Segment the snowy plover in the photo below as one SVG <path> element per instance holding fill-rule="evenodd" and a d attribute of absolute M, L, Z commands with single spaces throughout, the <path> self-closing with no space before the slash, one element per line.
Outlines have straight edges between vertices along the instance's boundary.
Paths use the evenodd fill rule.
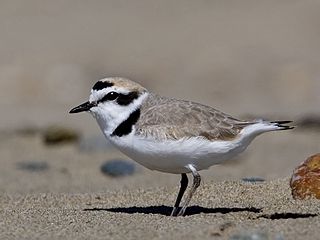
<path fill-rule="evenodd" d="M 106 138 L 125 154 L 142 165 L 150 169 L 168 173 L 181 174 L 181 183 L 177 198 L 171 216 L 183 216 L 186 209 L 195 191 L 200 184 L 201 178 L 198 171 L 227 160 L 244 151 L 255 137 L 265 132 L 271 131 L 292 129 L 293 127 L 286 125 L 289 121 L 278 121 L 272 122 L 260 120 L 248 121 L 242 121 L 208 106 L 193 102 L 160 96 L 150 92 L 139 84 L 124 78 L 115 77 L 103 79 L 95 83 L 91 90 L 91 94 L 88 101 L 72 109 L 70 113 L 89 111 L 97 121 Z M 180 202 L 188 184 L 188 179 L 186 174 L 191 172 L 193 176 L 193 184 L 181 209 L 179 209 Z"/>

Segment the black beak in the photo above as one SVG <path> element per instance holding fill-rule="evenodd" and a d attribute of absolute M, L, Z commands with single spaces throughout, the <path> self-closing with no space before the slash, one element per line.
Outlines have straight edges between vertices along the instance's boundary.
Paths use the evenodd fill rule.
<path fill-rule="evenodd" d="M 85 111 L 89 111 L 91 108 L 92 107 L 96 106 L 96 104 L 95 103 L 91 103 L 88 101 L 84 103 L 76 107 L 75 107 L 68 112 L 71 113 L 77 113 Z"/>

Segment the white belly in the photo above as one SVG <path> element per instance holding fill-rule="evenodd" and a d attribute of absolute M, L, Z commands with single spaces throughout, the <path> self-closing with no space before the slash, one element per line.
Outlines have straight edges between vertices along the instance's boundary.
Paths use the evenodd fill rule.
<path fill-rule="evenodd" d="M 118 149 L 138 163 L 152 170 L 156 170 L 169 173 L 176 173 L 176 174 L 190 172 L 186 167 L 190 163 L 198 170 L 206 169 L 213 165 L 218 164 L 233 157 L 244 150 L 248 146 L 251 141 L 245 141 L 240 138 L 230 141 L 209 141 L 202 138 L 193 138 L 177 140 L 168 140 L 164 142 L 160 142 L 153 139 L 144 139 L 130 134 L 120 138 L 118 137 L 108 138 Z"/>

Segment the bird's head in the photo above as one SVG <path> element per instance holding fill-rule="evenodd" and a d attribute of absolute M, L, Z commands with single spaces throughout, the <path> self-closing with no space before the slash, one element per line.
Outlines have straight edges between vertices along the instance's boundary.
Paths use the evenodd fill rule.
<path fill-rule="evenodd" d="M 139 108 L 147 95 L 147 90 L 139 84 L 132 81 L 128 79 L 117 77 L 112 77 L 108 78 L 105 78 L 96 82 L 92 87 L 90 96 L 88 101 L 79 105 L 80 106 L 75 107 L 70 110 L 70 113 L 77 113 L 86 111 L 91 113 L 96 119 L 103 130 L 108 132 L 113 131 L 115 127 L 128 118 L 130 114 Z"/>

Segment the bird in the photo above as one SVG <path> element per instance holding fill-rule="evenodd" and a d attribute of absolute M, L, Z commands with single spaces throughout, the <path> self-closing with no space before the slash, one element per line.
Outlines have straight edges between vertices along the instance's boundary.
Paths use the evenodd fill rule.
<path fill-rule="evenodd" d="M 215 108 L 191 101 L 165 97 L 148 90 L 138 83 L 126 78 L 118 77 L 107 77 L 96 82 L 93 86 L 88 100 L 78 106 L 71 109 L 69 113 L 89 112 L 95 118 L 105 137 L 117 148 L 131 159 L 151 170 L 181 175 L 180 188 L 170 216 L 183 216 L 196 190 L 200 186 L 201 178 L 199 171 L 221 163 L 234 157 L 245 150 L 255 137 L 265 132 L 294 129 L 290 125 L 291 121 L 268 121 L 260 119 L 247 121 L 238 119 Z M 188 173 L 193 175 L 193 182 L 181 207 L 180 203 L 188 186 Z"/>

